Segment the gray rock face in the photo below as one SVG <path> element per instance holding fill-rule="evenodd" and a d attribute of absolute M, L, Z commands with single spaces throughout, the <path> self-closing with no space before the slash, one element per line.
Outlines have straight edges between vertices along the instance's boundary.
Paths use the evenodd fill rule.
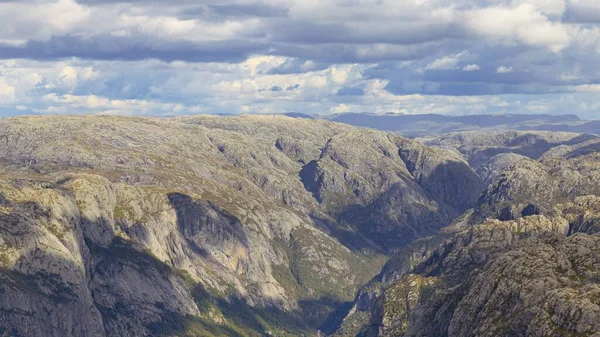
<path fill-rule="evenodd" d="M 598 152 L 582 156 L 570 158 L 550 157 L 538 161 L 528 160 L 521 160 L 516 164 L 505 170 L 480 198 L 477 204 L 475 215 L 480 220 L 486 217 L 491 217 L 506 220 L 514 219 L 518 217 L 536 214 L 551 214 L 555 205 L 579 196 L 596 195 L 600 192 L 598 185 L 600 178 L 600 167 L 598 163 Z"/>
<path fill-rule="evenodd" d="M 213 117 L 201 116 L 167 119 L 98 116 L 64 116 L 0 119 L 0 186 L 0 335 L 15 336 L 317 336 L 319 330 L 339 336 L 594 336 L 600 332 L 600 243 L 599 158 L 594 137 L 566 134 L 508 132 L 486 135 L 471 133 L 442 136 L 430 146 L 394 135 L 318 120 L 272 116 Z"/>
<path fill-rule="evenodd" d="M 384 282 L 375 292 L 377 299 L 363 306 L 370 315 L 351 334 L 339 333 L 343 336 L 589 336 L 600 333 L 600 304 L 598 274 L 600 243 L 598 222 L 597 171 L 600 166 L 597 153 L 586 152 L 575 156 L 561 156 L 555 152 L 539 161 L 522 158 L 507 168 L 488 188 L 479 200 L 475 209 L 466 212 L 433 238 L 415 241 L 414 245 L 420 242 L 442 242 L 437 248 L 427 249 L 407 266 L 406 253 L 397 259 L 400 263 L 388 264 L 379 279 Z M 344 331 L 345 321 L 340 331 Z"/>
<path fill-rule="evenodd" d="M 492 131 L 488 132 L 474 131 L 452 133 L 424 139 L 424 144 L 458 152 L 482 178 L 487 185 L 493 182 L 501 172 L 525 157 L 536 160 L 545 157 L 554 156 L 565 149 L 579 148 L 585 146 L 584 144 L 594 143 L 598 141 L 598 137 L 594 135 L 560 132 L 530 131 Z"/>
<path fill-rule="evenodd" d="M 518 154 L 512 153 L 502 153 L 492 157 L 478 168 L 476 172 L 483 179 L 484 183 L 488 185 L 493 183 L 503 172 L 519 162 L 519 161 L 529 159 L 526 157 Z"/>
<path fill-rule="evenodd" d="M 338 304 L 352 300 L 358 288 L 379 272 L 389 252 L 400 250 L 414 239 L 434 233 L 474 204 L 483 187 L 477 174 L 457 155 L 377 131 L 359 130 L 332 122 L 274 116 L 215 117 L 210 116 L 163 119 L 98 116 L 68 116 L 62 117 L 25 117 L 0 120 L 0 197 L 0 334 L 15 336 L 103 336 L 214 335 L 219 336 L 314 335 Z"/>
<path fill-rule="evenodd" d="M 581 233 L 567 234 L 573 224 L 563 217 L 550 219 L 543 216 L 535 215 L 512 221 L 493 220 L 456 233 L 454 237 L 435 250 L 409 273 L 388 285 L 376 301 L 369 320 L 364 321 L 360 335 L 371 336 L 590 336 L 599 331 L 600 305 L 597 295 L 599 288 L 596 268 L 600 237 Z M 562 206 L 569 215 L 574 212 L 573 204 Z"/>

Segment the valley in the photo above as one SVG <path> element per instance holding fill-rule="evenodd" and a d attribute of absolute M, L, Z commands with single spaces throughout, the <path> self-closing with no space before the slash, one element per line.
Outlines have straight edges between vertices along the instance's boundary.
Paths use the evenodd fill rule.
<path fill-rule="evenodd" d="M 590 336 L 599 331 L 599 222 L 600 138 L 592 134 L 534 131 L 459 132 L 411 139 L 389 132 L 356 127 L 326 120 L 280 116 L 197 116 L 166 118 L 68 115 L 0 118 L 0 336 L 319 336 Z"/>

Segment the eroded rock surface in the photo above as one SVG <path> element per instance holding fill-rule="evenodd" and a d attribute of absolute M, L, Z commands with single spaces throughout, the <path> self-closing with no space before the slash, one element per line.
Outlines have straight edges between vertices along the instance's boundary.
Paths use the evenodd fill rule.
<path fill-rule="evenodd" d="M 338 306 L 353 299 L 358 288 L 378 273 L 389 254 L 419 237 L 433 234 L 466 209 L 472 207 L 484 186 L 469 165 L 457 155 L 378 131 L 362 130 L 331 122 L 272 116 L 213 117 L 208 116 L 167 119 L 101 116 L 68 116 L 60 117 L 20 117 L 0 120 L 0 287 L 0 334 L 19 336 L 106 336 L 203 335 L 244 336 L 315 334 Z"/>

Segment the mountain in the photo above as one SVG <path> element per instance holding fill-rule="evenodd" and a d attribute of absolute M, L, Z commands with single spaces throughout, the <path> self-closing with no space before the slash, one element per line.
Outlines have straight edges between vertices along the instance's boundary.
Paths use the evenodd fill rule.
<path fill-rule="evenodd" d="M 457 218 L 452 224 L 433 236 L 414 241 L 386 265 L 381 274 L 360 290 L 356 300 L 337 330 L 336 335 L 345 336 L 600 336 L 600 287 L 598 270 L 600 245 L 599 208 L 600 153 L 596 152 L 598 139 L 579 139 L 574 135 L 533 134 L 526 137 L 534 140 L 544 136 L 543 148 L 552 140 L 557 144 L 566 142 L 574 145 L 556 145 L 545 152 L 517 147 L 523 153 L 496 176 L 473 208 Z M 490 144 L 505 146 L 507 140 L 522 137 L 519 133 L 506 135 L 467 135 L 463 138 L 450 134 L 451 145 L 460 140 L 459 151 L 469 157 Z"/>
<path fill-rule="evenodd" d="M 487 132 L 475 131 L 457 132 L 431 137 L 417 139 L 427 145 L 457 152 L 483 178 L 486 185 L 491 183 L 501 172 L 516 162 L 524 158 L 537 159 L 550 152 L 568 147 L 591 143 L 600 140 L 597 135 L 560 132 L 534 131 L 495 131 Z"/>
<path fill-rule="evenodd" d="M 357 289 L 378 274 L 387 257 L 419 237 L 432 235 L 474 204 L 485 188 L 479 177 L 459 155 L 395 135 L 326 121 L 278 116 L 249 116 L 233 117 L 201 116 L 169 119 L 104 116 L 36 117 L 0 118 L 0 264 L 0 334 L 11 336 L 110 336 L 213 335 L 217 336 L 316 335 L 318 329 L 328 329 L 338 312 L 354 299 Z"/>
<path fill-rule="evenodd" d="M 453 132 L 476 131 L 488 132 L 493 131 L 522 130 L 586 133 L 596 134 L 600 133 L 600 121 L 584 121 L 575 115 L 516 114 L 482 115 L 448 116 L 449 115 L 427 114 L 410 115 L 394 114 L 342 113 L 327 118 L 332 121 L 344 123 L 355 126 L 370 128 L 397 133 L 409 137 L 423 137 L 433 135 L 439 135 Z"/>
<path fill-rule="evenodd" d="M 588 134 L 529 131 L 462 132 L 411 139 L 391 133 L 324 120 L 273 116 L 194 116 L 174 118 L 99 116 L 42 116 L 0 118 L 0 336 L 308 336 L 524 336 L 600 336 L 600 138 Z"/>

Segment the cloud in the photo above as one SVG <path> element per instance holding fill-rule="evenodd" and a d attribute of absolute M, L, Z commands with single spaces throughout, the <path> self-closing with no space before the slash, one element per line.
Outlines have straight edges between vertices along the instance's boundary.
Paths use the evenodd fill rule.
<path fill-rule="evenodd" d="M 220 16 L 231 17 L 283 17 L 287 16 L 289 9 L 284 7 L 276 7 L 261 3 L 255 3 L 253 4 L 223 4 L 209 5 L 208 8 L 215 14 Z"/>
<path fill-rule="evenodd" d="M 513 72 L 513 67 L 501 66 L 497 68 L 496 73 L 505 74 L 505 73 L 509 73 Z"/>
<path fill-rule="evenodd" d="M 180 104 L 158 103 L 145 100 L 134 99 L 128 100 L 116 100 L 94 95 L 63 95 L 49 94 L 42 97 L 48 105 L 45 111 L 37 111 L 39 112 L 64 113 L 73 113 L 74 109 L 78 109 L 78 112 L 109 114 L 151 114 L 174 115 L 186 110 L 186 107 Z M 198 107 L 187 107 L 188 111 L 192 112 L 200 110 Z"/>
<path fill-rule="evenodd" d="M 157 58 L 168 62 L 178 60 L 194 62 L 242 61 L 254 53 L 263 53 L 268 50 L 268 46 L 264 44 L 245 41 L 228 40 L 197 43 L 186 41 L 140 38 L 136 39 L 127 37 L 102 36 L 87 37 L 69 35 L 65 36 L 56 36 L 44 41 L 33 40 L 20 45 L 14 45 L 0 42 L 0 58 L 9 59 L 15 59 L 22 58 L 38 60 L 55 60 L 73 57 L 96 60 L 140 60 Z"/>
<path fill-rule="evenodd" d="M 596 23 L 600 22 L 600 2 L 593 0 L 571 0 L 567 2 L 566 9 L 564 15 L 564 19 L 569 22 L 590 23 Z"/>
<path fill-rule="evenodd" d="M 13 100 L 15 97 L 15 87 L 11 86 L 7 84 L 3 83 L 0 82 L 0 98 L 11 100 Z"/>
<path fill-rule="evenodd" d="M 333 113 L 337 113 L 352 112 L 352 111 L 349 105 L 344 104 L 340 104 L 330 108 L 330 112 Z"/>
<path fill-rule="evenodd" d="M 568 87 L 570 91 L 584 93 L 600 93 L 600 84 L 585 84 L 587 85 L 570 86 Z"/>
<path fill-rule="evenodd" d="M 337 95 L 340 96 L 361 96 L 365 93 L 363 89 L 358 87 L 343 87 L 337 91 Z"/>
<path fill-rule="evenodd" d="M 464 71 L 476 71 L 482 69 L 476 64 L 470 64 L 465 66 L 461 69 Z"/>
<path fill-rule="evenodd" d="M 427 65 L 424 69 L 427 70 L 447 70 L 456 69 L 459 62 L 464 59 L 469 58 L 470 54 L 468 51 L 464 51 L 456 55 L 445 56 L 437 59 Z"/>
<path fill-rule="evenodd" d="M 594 0 L 431 0 L 427 1 L 353 0 L 292 1 L 220 0 L 193 1 L 185 0 L 38 0 L 14 1 L 0 0 L 0 91 L 2 111 L 46 113 L 110 111 L 115 113 L 176 114 L 199 112 L 235 112 L 266 113 L 293 111 L 328 113 L 334 111 L 481 113 L 532 111 L 560 112 L 560 108 L 590 115 L 600 76 L 600 5 Z"/>
<path fill-rule="evenodd" d="M 553 22 L 538 9 L 534 4 L 528 3 L 524 3 L 515 7 L 491 7 L 467 11 L 462 14 L 461 25 L 469 34 L 493 40 L 499 43 L 522 43 L 526 45 L 547 47 L 555 52 L 559 52 L 569 44 L 570 40 L 570 35 L 566 26 L 559 22 Z"/>

